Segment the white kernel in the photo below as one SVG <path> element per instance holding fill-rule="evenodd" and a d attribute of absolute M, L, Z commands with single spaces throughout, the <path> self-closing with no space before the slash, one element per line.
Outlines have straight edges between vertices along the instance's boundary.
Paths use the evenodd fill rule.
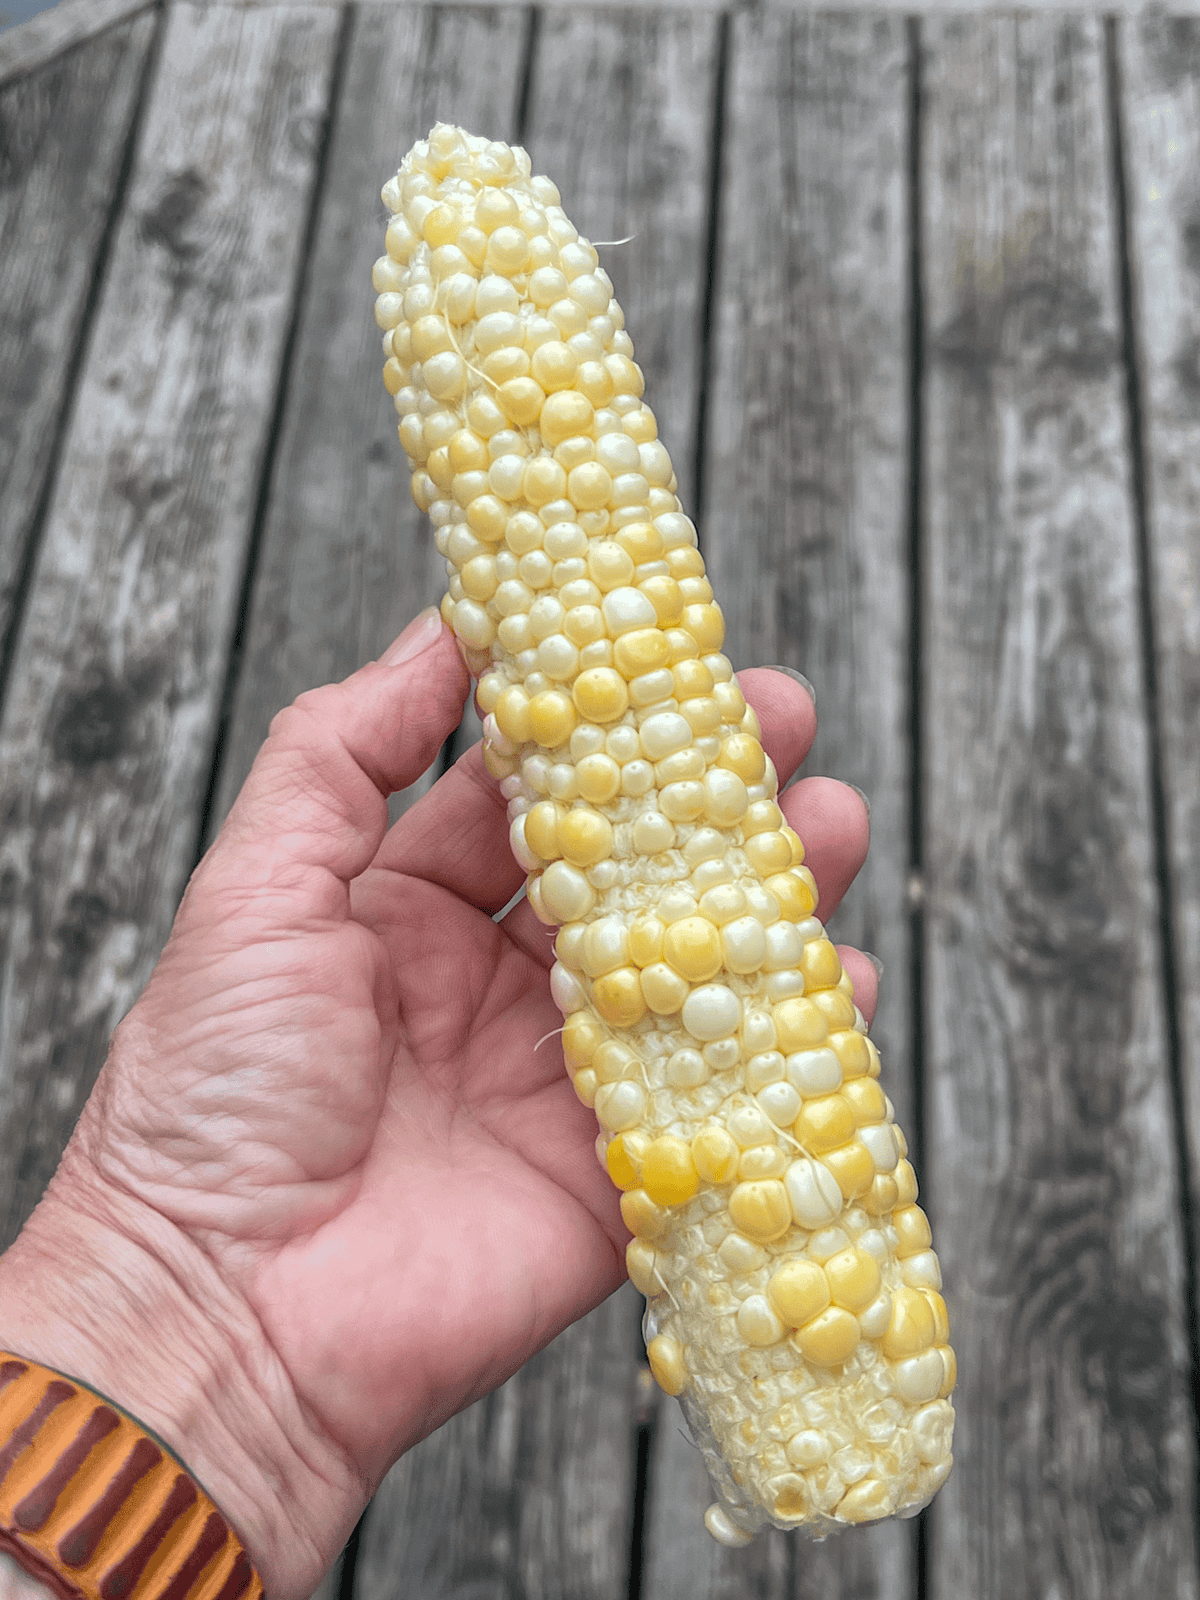
<path fill-rule="evenodd" d="M 859 1137 L 873 1159 L 877 1171 L 885 1173 L 893 1171 L 899 1159 L 899 1154 L 891 1124 L 885 1122 L 864 1127 L 859 1130 Z"/>
<path fill-rule="evenodd" d="M 582 239 L 560 246 L 559 257 L 561 268 L 569 281 L 582 275 L 592 273 L 598 262 L 598 255 L 594 248 Z"/>
<path fill-rule="evenodd" d="M 454 607 L 452 621 L 454 632 L 463 643 L 473 649 L 487 649 L 496 635 L 495 624 L 483 607 L 468 599 L 464 598 L 458 600 Z"/>
<path fill-rule="evenodd" d="M 757 1347 L 765 1347 L 775 1344 L 784 1336 L 784 1325 L 764 1295 L 754 1294 L 747 1297 L 740 1305 L 737 1315 L 737 1325 L 740 1335 L 747 1344 Z"/>
<path fill-rule="evenodd" d="M 552 595 L 541 596 L 531 605 L 528 615 L 528 624 L 532 636 L 538 645 L 552 636 L 560 634 L 565 620 L 566 614 L 559 601 Z"/>
<path fill-rule="evenodd" d="M 567 762 L 559 762 L 552 765 L 548 777 L 548 785 L 551 798 L 566 803 L 577 797 L 578 788 L 574 765 Z"/>
<path fill-rule="evenodd" d="M 819 1230 L 813 1234 L 808 1243 L 807 1252 L 812 1260 L 821 1264 L 848 1248 L 850 1240 L 842 1227 L 827 1227 Z"/>
<path fill-rule="evenodd" d="M 568 294 L 577 303 L 592 317 L 604 315 L 611 301 L 611 292 L 596 273 L 589 274 L 585 273 L 571 279 Z"/>
<path fill-rule="evenodd" d="M 603 730 L 590 723 L 580 723 L 571 734 L 569 747 L 573 759 L 579 761 L 590 755 L 603 752 L 605 744 L 605 735 Z"/>
<path fill-rule="evenodd" d="M 640 470 L 640 459 L 638 445 L 622 431 L 613 431 L 602 434 L 596 441 L 596 458 L 615 476 L 620 473 L 634 472 Z"/>
<path fill-rule="evenodd" d="M 499 498 L 506 501 L 516 501 L 522 496 L 525 467 L 525 459 L 518 454 L 507 454 L 496 457 L 488 468 L 487 479 L 489 490 Z"/>
<path fill-rule="evenodd" d="M 706 984 L 693 989 L 684 1003 L 681 1012 L 682 1024 L 694 1038 L 707 1042 L 723 1038 L 736 1031 L 741 1017 L 741 1001 L 727 988 L 718 984 Z"/>
<path fill-rule="evenodd" d="M 700 908 L 703 914 L 717 926 L 721 927 L 742 915 L 746 907 L 745 892 L 738 886 L 726 882 L 710 887 L 701 895 Z"/>
<path fill-rule="evenodd" d="M 542 864 L 540 859 L 527 843 L 525 836 L 524 817 L 519 815 L 512 823 L 510 829 L 510 845 L 515 859 L 525 872 L 537 871 Z"/>
<path fill-rule="evenodd" d="M 913 1288 L 939 1290 L 942 1286 L 942 1275 L 937 1255 L 933 1250 L 927 1250 L 906 1258 L 901 1264 L 901 1276 L 906 1285 Z"/>
<path fill-rule="evenodd" d="M 823 1432 L 813 1429 L 805 1429 L 793 1436 L 787 1443 L 786 1452 L 789 1462 L 796 1467 L 805 1469 L 818 1467 L 828 1460 L 831 1452 L 829 1440 Z"/>
<path fill-rule="evenodd" d="M 586 876 L 577 869 L 560 860 L 547 867 L 540 880 L 542 900 L 548 912 L 558 922 L 578 920 L 586 916 L 595 905 L 596 895 Z"/>
<path fill-rule="evenodd" d="M 634 848 L 639 854 L 649 856 L 671 848 L 675 844 L 676 832 L 672 823 L 659 812 L 651 810 L 638 816 L 633 825 L 632 834 Z"/>
<path fill-rule="evenodd" d="M 578 669 L 578 650 L 564 635 L 556 633 L 550 635 L 539 644 L 537 654 L 539 668 L 552 678 L 560 680 L 572 677 Z M 533 558 L 526 557 L 527 562 Z"/>
<path fill-rule="evenodd" d="M 617 916 L 607 916 L 599 919 L 588 926 L 583 945 L 583 967 L 588 976 L 595 979 L 628 962 L 628 935 L 624 922 Z"/>
<path fill-rule="evenodd" d="M 666 550 L 699 545 L 695 526 L 687 516 L 680 512 L 668 512 L 654 518 L 654 526 L 659 533 Z"/>
<path fill-rule="evenodd" d="M 763 1089 L 757 1096 L 758 1102 L 764 1112 L 777 1127 L 790 1127 L 795 1120 L 801 1106 L 801 1098 L 797 1091 L 788 1082 L 776 1082 Z"/>
<path fill-rule="evenodd" d="M 583 529 L 576 521 L 557 521 L 547 528 L 544 539 L 544 547 L 548 555 L 557 562 L 573 558 L 581 558 L 585 555 L 587 547 L 587 537 Z"/>
<path fill-rule="evenodd" d="M 780 917 L 780 908 L 778 899 L 769 891 L 757 884 L 746 886 L 747 907 L 751 915 L 768 927 L 776 923 Z"/>
<path fill-rule="evenodd" d="M 726 1038 L 705 1044 L 702 1053 L 707 1064 L 714 1071 L 727 1072 L 737 1065 L 740 1058 L 740 1046 L 737 1038 Z"/>
<path fill-rule="evenodd" d="M 865 1336 L 872 1339 L 882 1337 L 890 1325 L 892 1313 L 892 1296 L 886 1291 L 882 1291 L 864 1311 L 858 1314 L 860 1328 Z M 862 1236 L 857 1243 L 861 1248 Z"/>
<path fill-rule="evenodd" d="M 684 1089 L 697 1087 L 707 1082 L 709 1078 L 709 1070 L 701 1054 L 694 1049 L 684 1048 L 674 1052 L 668 1059 L 665 1070 L 668 1084 L 672 1087 Z"/>
<path fill-rule="evenodd" d="M 777 1043 L 776 1028 L 770 1012 L 761 1010 L 749 1010 L 744 1014 L 742 1030 L 742 1041 L 748 1055 L 775 1050 Z"/>
<path fill-rule="evenodd" d="M 602 1085 L 596 1092 L 594 1108 L 598 1121 L 612 1132 L 619 1132 L 636 1126 L 643 1118 L 646 1108 L 646 1094 L 641 1085 L 635 1082 L 625 1080 L 615 1083 Z"/>
<path fill-rule="evenodd" d="M 922 1460 L 930 1464 L 935 1464 L 945 1459 L 950 1452 L 955 1416 L 951 1404 L 944 1398 L 922 1407 L 913 1417 L 909 1425 L 911 1437 Z"/>
<path fill-rule="evenodd" d="M 766 948 L 766 931 L 754 917 L 746 916 L 728 923 L 721 931 L 722 950 L 727 968 L 735 973 L 748 974 L 759 969 L 763 962 Z"/>
<path fill-rule="evenodd" d="M 714 888 L 732 885 L 733 870 L 726 861 L 707 860 L 701 863 L 691 874 L 691 881 L 694 891 L 700 896 L 704 896 Z"/>
<path fill-rule="evenodd" d="M 500 584 L 492 599 L 492 606 L 502 616 L 508 616 L 520 613 L 528 613 L 534 599 L 533 593 L 526 584 L 517 579 L 511 579 Z"/>
<path fill-rule="evenodd" d="M 720 1503 L 713 1503 L 706 1511 L 704 1517 L 705 1526 L 710 1535 L 717 1543 L 730 1548 L 740 1548 L 750 1543 L 754 1535 L 739 1527 L 733 1522 L 725 1508 Z"/>
<path fill-rule="evenodd" d="M 618 586 L 609 591 L 602 599 L 601 606 L 605 622 L 611 636 L 615 638 L 626 632 L 647 627 L 658 627 L 657 614 L 649 598 L 638 590 L 627 586 Z"/>
<path fill-rule="evenodd" d="M 803 944 L 794 923 L 778 920 L 765 930 L 765 951 L 763 963 L 764 970 L 771 972 L 792 970 L 798 966 L 803 950 Z"/>
<path fill-rule="evenodd" d="M 639 798 L 648 793 L 654 786 L 654 774 L 652 766 L 647 762 L 636 759 L 622 765 L 621 788 L 623 793 L 632 798 Z"/>
<path fill-rule="evenodd" d="M 607 733 L 605 744 L 606 752 L 621 765 L 640 756 L 640 745 L 637 730 L 628 723 L 619 723 Z"/>
<path fill-rule="evenodd" d="M 669 454 L 662 442 L 655 440 L 643 444 L 638 447 L 639 459 L 639 469 L 650 485 L 661 487 L 669 487 L 673 476 L 673 469 Z"/>
<path fill-rule="evenodd" d="M 841 1190 L 831 1172 L 819 1162 L 806 1157 L 791 1163 L 783 1177 L 795 1220 L 800 1226 L 811 1229 L 819 1228 L 829 1223 L 838 1215 L 842 1205 Z"/>
<path fill-rule="evenodd" d="M 533 590 L 543 589 L 550 584 L 553 564 L 543 550 L 536 550 L 527 553 L 519 562 L 518 569 L 521 579 Z"/>
<path fill-rule="evenodd" d="M 551 970 L 550 978 L 551 996 L 559 1011 L 566 1016 L 583 1009 L 588 1002 L 582 986 L 572 973 L 557 960 Z"/>
<path fill-rule="evenodd" d="M 786 1061 L 786 1078 L 800 1094 L 806 1096 L 823 1095 L 834 1091 L 840 1087 L 843 1079 L 842 1069 L 836 1053 L 830 1048 L 823 1047 L 790 1054 Z"/>
<path fill-rule="evenodd" d="M 657 761 L 690 745 L 692 741 L 691 729 L 685 719 L 676 712 L 661 712 L 649 717 L 641 725 L 639 732 L 642 747 L 647 759 Z"/>
<path fill-rule="evenodd" d="M 779 1082 L 784 1078 L 784 1059 L 781 1053 L 776 1050 L 770 1050 L 752 1055 L 746 1064 L 745 1075 L 747 1088 L 753 1092 Z"/>
<path fill-rule="evenodd" d="M 935 1347 L 927 1350 L 921 1354 L 893 1364 L 891 1370 L 892 1378 L 899 1395 L 912 1402 L 927 1402 L 936 1398 L 944 1380 L 945 1371 L 939 1350 Z"/>
<path fill-rule="evenodd" d="M 803 995 L 804 991 L 804 983 L 802 975 L 797 972 L 774 972 L 765 974 L 762 984 L 762 992 L 765 997 L 776 1003 L 782 1000 Z"/>
<path fill-rule="evenodd" d="M 655 910 L 659 918 L 668 926 L 684 918 L 696 915 L 698 908 L 695 898 L 685 889 L 673 884 L 660 894 Z"/>
<path fill-rule="evenodd" d="M 672 695 L 674 684 L 673 677 L 669 669 L 663 668 L 638 675 L 629 682 L 629 691 L 631 703 L 640 710 L 655 707 Z"/>
<path fill-rule="evenodd" d="M 621 874 L 619 864 L 610 858 L 596 863 L 587 869 L 587 876 L 592 887 L 600 893 L 606 893 L 616 886 Z"/>
<path fill-rule="evenodd" d="M 696 829 L 689 838 L 683 850 L 683 855 L 689 866 L 694 867 L 704 861 L 724 857 L 726 850 L 726 841 L 723 835 L 713 828 L 702 827 Z M 645 742 L 645 729 L 649 723 L 643 723 L 642 728 L 643 745 Z"/>
<path fill-rule="evenodd" d="M 747 1275 L 760 1269 L 768 1260 L 767 1252 L 760 1246 L 751 1242 L 735 1231 L 727 1235 L 717 1250 L 717 1256 L 730 1274 L 734 1276 Z"/>
<path fill-rule="evenodd" d="M 737 1105 L 726 1118 L 726 1125 L 730 1134 L 741 1149 L 746 1149 L 775 1143 L 776 1134 L 774 1125 L 756 1103 Z"/>

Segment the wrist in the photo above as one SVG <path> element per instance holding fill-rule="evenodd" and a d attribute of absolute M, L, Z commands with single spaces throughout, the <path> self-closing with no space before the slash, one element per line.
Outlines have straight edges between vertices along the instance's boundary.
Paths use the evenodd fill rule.
<path fill-rule="evenodd" d="M 62 1372 L 108 1399 L 161 1439 L 211 1497 L 241 1539 L 272 1600 L 301 1600 L 311 1592 L 349 1532 L 366 1496 L 349 1463 L 295 1396 L 285 1370 L 265 1339 L 259 1324 L 204 1250 L 140 1201 L 105 1188 L 69 1153 L 49 1190 L 11 1249 L 0 1260 L 0 1346 Z"/>

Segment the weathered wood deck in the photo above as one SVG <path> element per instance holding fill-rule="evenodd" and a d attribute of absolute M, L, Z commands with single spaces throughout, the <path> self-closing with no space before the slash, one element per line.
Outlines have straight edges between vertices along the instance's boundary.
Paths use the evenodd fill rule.
<path fill-rule="evenodd" d="M 810 13 L 793 5 L 504 8 L 87 0 L 0 36 L 0 1236 L 10 1241 L 50 1175 L 117 1022 L 147 978 L 196 855 L 230 803 L 275 707 L 377 652 L 439 588 L 438 559 L 407 494 L 371 316 L 370 263 L 381 248 L 380 182 L 436 117 L 524 141 L 590 237 L 637 241 L 604 251 L 727 614 L 734 659 L 798 665 L 818 686 L 823 727 L 810 766 L 857 783 L 873 800 L 873 854 L 837 931 L 882 955 L 887 971 L 877 1033 L 935 1223 L 960 1358 L 956 1471 L 927 1518 L 814 1545 L 772 1534 L 735 1553 L 707 1540 L 698 1462 L 639 1365 L 638 1298 L 627 1289 L 394 1468 L 328 1588 L 359 1600 L 461 1599 L 1090 1600 L 1112 1596 L 1197 1600 L 1197 1227 L 1200 1122 L 1200 22 L 1157 15 Z"/>

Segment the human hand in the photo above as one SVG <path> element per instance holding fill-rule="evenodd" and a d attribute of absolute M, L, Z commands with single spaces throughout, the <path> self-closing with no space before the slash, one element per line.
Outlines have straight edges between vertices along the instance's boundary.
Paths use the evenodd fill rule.
<path fill-rule="evenodd" d="M 206 1485 L 244 1539 L 274 1600 L 310 1593 L 392 1460 L 450 1415 L 492 1388 L 623 1281 L 625 1239 L 616 1194 L 594 1157 L 595 1119 L 573 1096 L 554 1036 L 562 1021 L 548 996 L 553 937 L 524 902 L 494 923 L 524 878 L 508 851 L 506 809 L 475 748 L 389 831 L 386 797 L 421 774 L 457 721 L 468 683 L 451 636 L 434 614 L 417 620 L 385 656 L 344 683 L 313 691 L 280 715 L 222 832 L 193 877 L 154 977 L 122 1026 L 50 1192 L 0 1271 L 6 1313 L 0 1341 L 89 1382 L 162 1434 Z M 842 785 L 814 778 L 793 786 L 781 803 L 806 845 L 827 918 L 864 860 L 868 824 L 860 798 Z M 816 730 L 810 697 L 782 673 L 742 675 L 782 783 L 797 768 Z M 864 1015 L 874 1012 L 875 973 L 864 957 L 843 951 Z"/>

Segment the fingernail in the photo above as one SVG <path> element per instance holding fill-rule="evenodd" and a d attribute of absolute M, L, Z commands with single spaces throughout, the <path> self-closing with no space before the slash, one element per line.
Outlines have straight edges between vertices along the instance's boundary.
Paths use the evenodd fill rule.
<path fill-rule="evenodd" d="M 863 802 L 869 821 L 871 809 L 871 804 L 869 798 L 862 789 L 855 785 L 851 784 L 849 786 L 859 797 Z"/>
<path fill-rule="evenodd" d="M 397 666 L 414 658 L 428 648 L 441 635 L 442 621 L 438 607 L 430 606 L 423 611 L 412 621 L 379 658 L 382 665 Z"/>
<path fill-rule="evenodd" d="M 867 951 L 862 952 L 873 967 L 879 980 L 882 980 L 884 969 L 884 964 L 878 956 L 871 952 Z"/>
<path fill-rule="evenodd" d="M 816 704 L 816 692 L 811 682 L 801 673 L 797 670 L 781 664 L 770 664 L 767 669 L 781 673 L 796 681 L 807 693 L 815 708 Z"/>

